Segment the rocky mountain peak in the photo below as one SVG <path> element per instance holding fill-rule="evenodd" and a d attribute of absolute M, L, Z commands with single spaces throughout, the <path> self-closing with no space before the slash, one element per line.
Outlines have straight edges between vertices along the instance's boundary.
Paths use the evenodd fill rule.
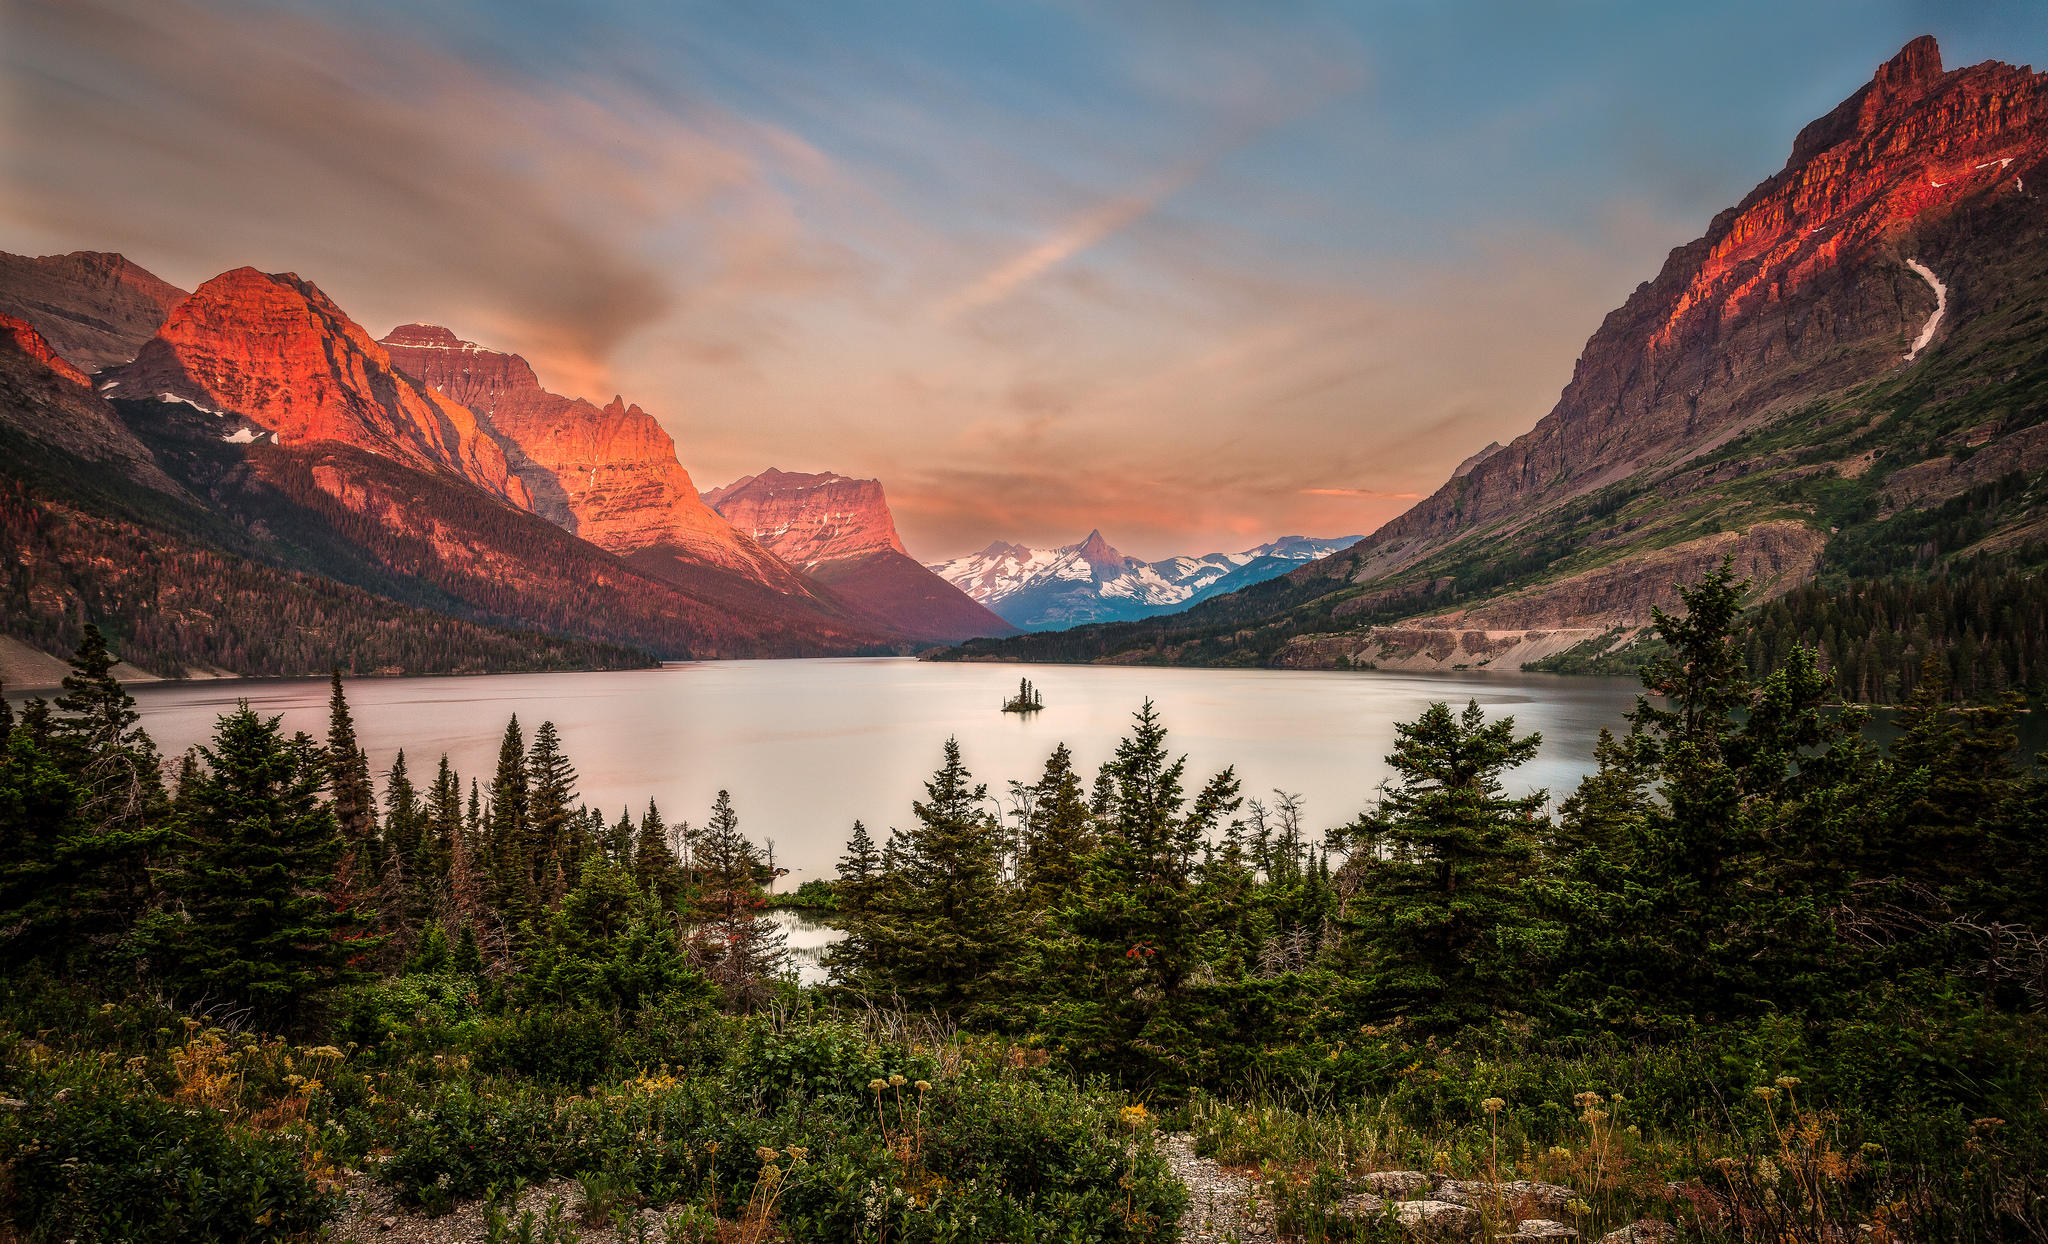
<path fill-rule="evenodd" d="M 1094 529 L 1075 549 L 1076 554 L 1084 560 L 1094 565 L 1121 566 L 1125 557 L 1106 541 L 1099 529 Z"/>
<path fill-rule="evenodd" d="M 411 324 L 393 330 L 382 342 L 402 369 L 485 419 L 493 434 L 506 444 L 515 471 L 532 491 L 536 512 L 608 551 L 624 555 L 665 549 L 687 561 L 707 563 L 784 592 L 808 596 L 808 590 L 789 568 L 714 513 L 699 497 L 694 483 L 679 461 L 674 441 L 652 416 L 617 393 L 606 405 L 548 392 L 524 357 L 476 345 L 437 325 Z"/>
<path fill-rule="evenodd" d="M 879 480 L 855 479 L 831 472 L 815 473 L 788 472 L 773 467 L 706 493 L 704 499 L 731 523 L 794 566 L 809 566 L 885 549 L 905 553 Z"/>
<path fill-rule="evenodd" d="M 175 399 L 212 412 L 238 414 L 272 432 L 279 445 L 338 441 L 409 465 L 457 475 L 521 507 L 531 508 L 532 496 L 473 412 L 437 393 L 394 366 L 391 355 L 316 286 L 292 273 L 268 274 L 244 266 L 213 278 L 176 306 L 132 362 L 114 372 L 121 397 Z"/>
<path fill-rule="evenodd" d="M 24 320 L 0 311 L 0 340 L 7 340 L 28 356 L 47 366 L 58 375 L 76 384 L 90 387 L 91 381 L 83 372 L 59 355 L 33 326 Z"/>

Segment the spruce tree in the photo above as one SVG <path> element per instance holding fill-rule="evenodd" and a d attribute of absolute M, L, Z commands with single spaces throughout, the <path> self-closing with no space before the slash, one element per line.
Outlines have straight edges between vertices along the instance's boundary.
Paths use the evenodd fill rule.
<path fill-rule="evenodd" d="M 698 845 L 700 887 L 694 945 L 709 977 L 721 988 L 731 1008 L 750 1011 L 768 999 L 771 980 L 784 969 L 786 938 L 772 920 L 761 914 L 764 904 L 759 888 L 760 861 L 755 846 L 740 832 L 738 818 L 727 791 L 721 790 Z"/>
<path fill-rule="evenodd" d="M 562 750 L 554 723 L 545 720 L 536 731 L 527 756 L 527 806 L 526 819 L 527 853 L 531 862 L 530 881 L 537 902 L 551 907 L 580 873 L 586 846 L 579 816 L 575 807 L 577 774 Z"/>
<path fill-rule="evenodd" d="M 671 847 L 667 828 L 654 802 L 651 798 L 640 824 L 633 856 L 633 867 L 636 881 L 642 889 L 656 896 L 663 909 L 673 907 L 683 888 L 682 871 Z"/>
<path fill-rule="evenodd" d="M 250 1007 L 265 1024 L 282 1024 L 302 1017 L 302 1006 L 320 993 L 361 975 L 355 961 L 374 947 L 369 940 L 353 936 L 368 922 L 362 912 L 330 903 L 335 871 L 347 849 L 331 810 L 318 799 L 325 775 L 317 751 L 283 739 L 278 718 L 262 719 L 244 703 L 219 721 L 212 744 L 202 750 L 206 765 L 182 830 L 185 845 L 173 882 L 185 919 L 170 945 L 175 973 L 191 997 L 212 996 Z"/>
<path fill-rule="evenodd" d="M 536 910 L 533 878 L 536 864 L 531 855 L 527 824 L 528 792 L 526 750 L 516 714 L 506 728 L 484 822 L 483 849 L 489 907 L 503 930 L 513 931 Z"/>
<path fill-rule="evenodd" d="M 1018 879 L 1029 910 L 1047 910 L 1068 898 L 1079 883 L 1083 860 L 1095 847 L 1094 820 L 1068 748 L 1062 742 L 1049 757 L 1038 780 L 1032 787 L 1020 852 Z"/>
<path fill-rule="evenodd" d="M 358 744 L 338 665 L 332 671 L 326 758 L 326 770 L 334 818 L 347 848 L 337 873 L 338 892 L 344 902 L 352 902 L 356 895 L 374 892 L 384 867 L 377 835 L 374 791 L 367 757 Z"/>
<path fill-rule="evenodd" d="M 98 626 L 88 623 L 64 679 L 47 740 L 38 740 L 80 785 L 83 797 L 82 813 L 100 826 L 133 828 L 166 810 L 160 763 L 154 744 L 140 727 L 133 699 L 111 673 L 117 662 Z"/>
<path fill-rule="evenodd" d="M 891 832 L 893 865 L 885 881 L 873 888 L 865 917 L 853 923 L 870 961 L 854 974 L 862 988 L 901 999 L 919 1009 L 932 1008 L 957 1016 L 971 1003 L 994 1003 L 996 976 L 1012 949 L 1013 923 L 1000 880 L 1000 826 L 985 806 L 987 791 L 966 768 L 957 739 L 947 739 L 940 768 L 925 785 L 926 799 L 912 802 L 912 827 Z"/>
<path fill-rule="evenodd" d="M 1396 750 L 1386 758 L 1396 778 L 1348 835 L 1356 888 L 1351 909 L 1369 1006 L 1379 1019 L 1402 1015 L 1437 1030 L 1484 1022 L 1496 1012 L 1527 1009 L 1530 963 L 1549 940 L 1525 888 L 1541 833 L 1542 791 L 1518 798 L 1506 796 L 1500 777 L 1538 754 L 1540 735 L 1515 736 L 1512 716 L 1489 722 L 1474 700 L 1457 716 L 1442 702 L 1431 704 L 1415 722 L 1398 724 Z"/>

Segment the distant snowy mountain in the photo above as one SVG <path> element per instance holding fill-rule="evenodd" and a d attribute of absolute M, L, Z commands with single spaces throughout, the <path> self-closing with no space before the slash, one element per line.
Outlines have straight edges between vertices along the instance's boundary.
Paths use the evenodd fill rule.
<path fill-rule="evenodd" d="M 1129 620 L 1178 611 L 1204 599 L 1252 585 L 1350 546 L 1363 537 L 1355 535 L 1331 539 L 1290 536 L 1239 553 L 1176 557 L 1149 563 L 1122 555 L 1097 530 L 1080 543 L 1056 549 L 1039 549 L 998 541 L 977 553 L 929 565 L 930 569 L 1014 625 L 1029 630 L 1054 630 L 1091 622 Z"/>

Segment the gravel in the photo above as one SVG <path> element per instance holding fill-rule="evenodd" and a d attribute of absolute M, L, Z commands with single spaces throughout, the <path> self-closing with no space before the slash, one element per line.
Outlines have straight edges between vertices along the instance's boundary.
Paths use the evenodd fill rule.
<path fill-rule="evenodd" d="M 1195 1155 L 1193 1137 L 1185 1132 L 1160 1135 L 1158 1145 L 1174 1174 L 1187 1186 L 1191 1201 L 1181 1223 L 1180 1238 L 1185 1244 L 1251 1244 L 1278 1239 L 1268 1201 L 1259 1194 L 1257 1176 L 1220 1166 L 1216 1161 Z"/>

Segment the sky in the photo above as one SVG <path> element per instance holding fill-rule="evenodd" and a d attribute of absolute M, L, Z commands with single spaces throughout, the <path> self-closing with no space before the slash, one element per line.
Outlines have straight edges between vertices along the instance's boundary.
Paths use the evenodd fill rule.
<path fill-rule="evenodd" d="M 881 478 L 910 551 L 933 560 L 1001 541 L 1070 544 L 1097 527 L 1125 553 L 1149 558 L 1242 549 L 1284 534 L 1363 534 L 1431 492 L 1475 449 L 1525 432 L 1555 401 L 1587 336 L 1666 256 L 1783 163 L 1793 138 L 1917 34 L 1937 35 L 1947 63 L 2048 63 L 2048 7 L 2038 0 L 1946 4 L 1799 0 L 1713 4 L 1524 0 L 978 2 L 511 0 L 0 0 L 0 249 L 32 254 L 115 249 L 186 289 L 242 264 L 312 279 L 373 333 L 421 320 L 530 359 L 550 389 L 603 400 L 619 392 L 658 417 L 702 490 L 769 467 Z"/>

